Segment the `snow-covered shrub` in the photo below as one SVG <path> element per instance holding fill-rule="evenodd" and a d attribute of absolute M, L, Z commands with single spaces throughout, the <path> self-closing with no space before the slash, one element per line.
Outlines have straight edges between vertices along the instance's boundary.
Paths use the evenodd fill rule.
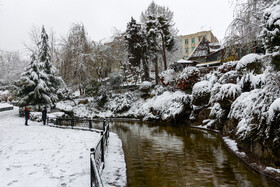
<path fill-rule="evenodd" d="M 264 74 L 254 75 L 251 71 L 250 73 L 243 75 L 241 79 L 238 83 L 240 85 L 243 92 L 250 91 L 253 89 L 258 89 L 265 84 L 265 76 Z"/>
<path fill-rule="evenodd" d="M 176 78 L 178 88 L 181 88 L 179 89 L 184 90 L 190 88 L 196 83 L 200 80 L 200 72 L 198 68 L 192 67 L 187 67 L 178 75 L 177 80 Z"/>
<path fill-rule="evenodd" d="M 100 82 L 94 79 L 89 79 L 91 80 L 88 80 L 83 83 L 83 87 L 85 94 L 85 95 L 90 96 L 94 96 L 98 94 L 101 84 Z"/>
<path fill-rule="evenodd" d="M 212 85 L 209 81 L 204 80 L 204 81 L 199 82 L 194 85 L 192 90 L 192 94 L 193 98 L 192 103 L 193 105 L 202 106 L 208 104 L 210 97 L 210 96 Z"/>
<path fill-rule="evenodd" d="M 227 62 L 218 67 L 218 70 L 216 71 L 223 73 L 224 73 L 234 70 L 236 67 L 237 62 L 235 61 L 229 61 L 231 62 Z"/>
<path fill-rule="evenodd" d="M 173 69 L 166 69 L 168 70 L 164 71 L 160 74 L 160 79 L 162 84 L 165 85 L 169 85 L 173 86 L 175 85 L 175 81 L 176 77 L 175 70 Z"/>
<path fill-rule="evenodd" d="M 258 74 L 262 73 L 262 67 L 261 56 L 257 54 L 248 54 L 240 59 L 237 64 L 236 69 L 237 71 L 244 72 L 244 71 L 246 72 L 250 71 L 249 72 L 253 71 L 253 72 Z"/>
<path fill-rule="evenodd" d="M 109 102 L 106 104 L 106 108 L 115 113 L 121 113 L 129 110 L 131 106 L 134 101 L 133 94 L 130 92 L 123 94 L 119 94 L 113 95 Z"/>
<path fill-rule="evenodd" d="M 226 117 L 225 114 L 225 110 L 222 109 L 220 104 L 218 103 L 214 103 L 214 104 L 211 108 L 210 114 L 209 116 L 214 119 L 218 119 L 216 120 L 221 121 L 221 119 L 222 119 Z"/>
<path fill-rule="evenodd" d="M 121 73 L 112 73 L 109 78 L 110 87 L 113 89 L 116 89 L 120 87 L 120 86 L 123 82 L 124 77 L 123 76 Z"/>
<path fill-rule="evenodd" d="M 232 70 L 232 71 L 227 72 L 222 75 L 219 80 L 219 83 L 224 84 L 231 83 L 236 84 L 239 77 L 239 73 L 236 71 Z"/>
<path fill-rule="evenodd" d="M 277 99 L 271 104 L 269 108 L 268 113 L 267 123 L 270 124 L 271 122 L 275 122 L 279 124 L 280 124 L 280 98 Z"/>
<path fill-rule="evenodd" d="M 224 109 L 228 110 L 233 101 L 241 94 L 241 89 L 240 85 L 230 84 L 225 84 L 223 85 L 219 84 L 215 84 L 212 89 L 211 92 L 211 96 L 210 101 L 211 103 L 218 102 L 221 106 Z"/>
<path fill-rule="evenodd" d="M 170 86 L 168 86 L 156 85 L 153 90 L 152 90 L 150 95 L 153 97 L 153 96 L 157 96 L 162 94 L 167 91 L 171 91 L 174 89 Z"/>
<path fill-rule="evenodd" d="M 148 81 L 143 81 L 140 85 L 139 90 L 143 92 L 149 92 L 150 91 L 152 87 L 152 83 Z"/>
<path fill-rule="evenodd" d="M 166 91 L 165 92 L 152 98 L 146 100 L 146 101 L 142 100 L 138 100 L 127 113 L 126 115 L 129 116 L 140 117 L 144 119 L 142 120 L 161 120 L 174 119 L 175 117 L 176 116 L 181 114 L 185 116 L 186 115 L 183 111 L 191 107 L 191 96 L 184 93 L 185 92 L 179 91 L 174 92 Z"/>

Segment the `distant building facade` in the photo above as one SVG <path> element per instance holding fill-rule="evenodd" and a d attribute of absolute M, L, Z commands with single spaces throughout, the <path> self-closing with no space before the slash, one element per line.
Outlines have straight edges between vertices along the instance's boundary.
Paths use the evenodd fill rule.
<path fill-rule="evenodd" d="M 209 42 L 210 43 L 217 43 L 219 42 L 217 38 L 215 37 L 211 31 L 200 31 L 202 32 L 193 33 L 195 34 L 183 35 L 181 36 L 182 48 L 182 57 L 185 58 L 189 57 L 203 38 L 207 39 Z"/>

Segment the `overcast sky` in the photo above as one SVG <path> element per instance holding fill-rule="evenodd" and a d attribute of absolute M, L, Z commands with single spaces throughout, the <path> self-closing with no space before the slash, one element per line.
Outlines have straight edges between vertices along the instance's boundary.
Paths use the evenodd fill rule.
<path fill-rule="evenodd" d="M 47 31 L 51 29 L 55 31 L 57 37 L 67 34 L 72 23 L 82 23 L 84 24 L 91 39 L 97 41 L 110 38 L 113 34 L 114 27 L 120 30 L 124 31 L 132 15 L 139 22 L 141 12 L 147 9 L 152 0 L 0 0 L 0 49 L 7 50 L 18 50 L 23 51 L 24 47 L 23 42 L 28 43 L 29 40 L 28 35 L 33 25 L 38 26 L 44 25 Z M 221 40 L 225 33 L 227 27 L 233 18 L 233 14 L 232 7 L 229 0 L 155 0 L 156 4 L 168 6 L 170 10 L 174 12 L 174 21 L 179 31 L 178 35 L 184 35 L 189 34 L 203 30 L 210 30 Z"/>

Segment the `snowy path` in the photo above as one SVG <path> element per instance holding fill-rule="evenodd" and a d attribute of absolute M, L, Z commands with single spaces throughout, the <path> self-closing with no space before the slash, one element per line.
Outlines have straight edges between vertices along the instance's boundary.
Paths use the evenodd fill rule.
<path fill-rule="evenodd" d="M 101 134 L 92 132 L 67 129 L 62 129 L 44 126 L 40 123 L 29 121 L 29 126 L 24 126 L 24 118 L 18 118 L 18 108 L 13 110 L 0 113 L 0 187 L 9 186 L 47 187 L 64 186 L 70 186 L 77 187 L 90 186 L 89 167 L 89 149 L 93 147 Z M 106 166 L 103 172 L 102 178 L 105 186 L 110 186 L 110 184 L 116 186 L 126 186 L 126 171 L 121 142 L 116 134 L 110 132 L 109 147 L 108 154 L 105 159 Z"/>

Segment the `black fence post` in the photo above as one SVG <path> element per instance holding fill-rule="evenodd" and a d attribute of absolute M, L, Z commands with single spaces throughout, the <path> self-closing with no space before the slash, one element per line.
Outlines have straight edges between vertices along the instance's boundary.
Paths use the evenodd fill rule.
<path fill-rule="evenodd" d="M 73 129 L 74 126 L 74 118 L 71 119 L 71 125 Z"/>
<path fill-rule="evenodd" d="M 93 128 L 92 127 L 92 120 L 90 118 L 89 123 L 89 129 Z"/>
<path fill-rule="evenodd" d="M 96 161 L 94 159 L 93 161 L 91 155 L 94 155 L 95 150 L 96 149 L 92 148 L 90 150 L 90 186 L 93 187 L 93 183 L 95 180 L 95 176 L 94 172 L 93 163 L 91 163 Z"/>
<path fill-rule="evenodd" d="M 104 119 L 103 124 L 103 131 L 105 131 L 106 123 L 106 119 Z"/>
<path fill-rule="evenodd" d="M 104 142 L 104 134 L 105 133 L 101 132 L 101 137 L 102 135 L 101 142 L 101 162 L 103 162 L 104 164 L 103 165 L 103 169 L 105 167 L 105 157 Z"/>

